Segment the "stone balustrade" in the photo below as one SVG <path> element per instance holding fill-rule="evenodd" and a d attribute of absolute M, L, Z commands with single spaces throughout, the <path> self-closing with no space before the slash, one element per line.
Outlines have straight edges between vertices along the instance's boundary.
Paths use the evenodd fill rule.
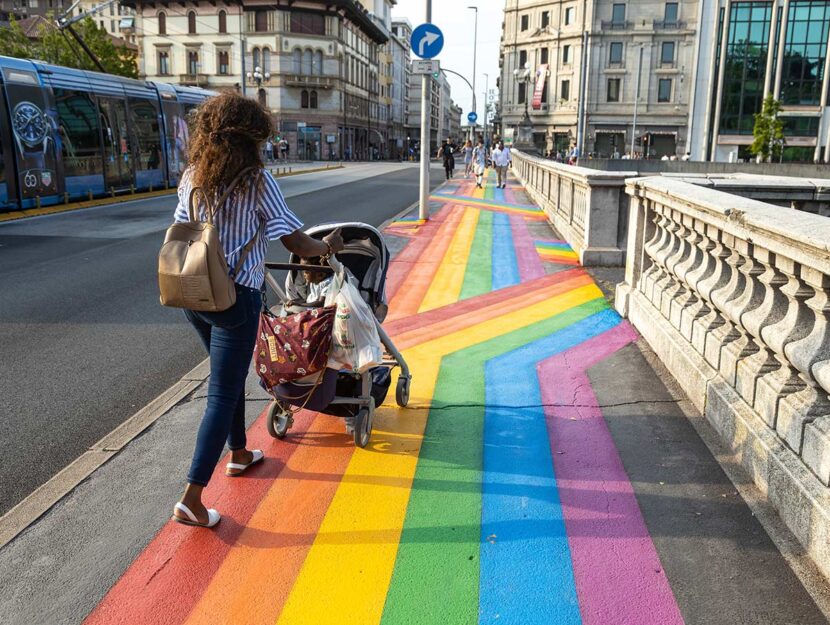
<path fill-rule="evenodd" d="M 628 199 L 625 193 L 625 180 L 637 172 L 608 172 L 561 164 L 529 155 L 513 149 L 513 168 L 531 196 L 543 209 L 554 226 L 577 253 L 583 266 L 622 266 L 625 261 L 627 227 Z"/>
<path fill-rule="evenodd" d="M 825 574 L 830 576 L 830 279 L 830 221 L 825 217 L 765 203 L 664 176 L 628 180 L 626 190 L 631 199 L 625 282 L 617 287 L 616 305 L 646 339 L 693 402 L 729 446 Z"/>

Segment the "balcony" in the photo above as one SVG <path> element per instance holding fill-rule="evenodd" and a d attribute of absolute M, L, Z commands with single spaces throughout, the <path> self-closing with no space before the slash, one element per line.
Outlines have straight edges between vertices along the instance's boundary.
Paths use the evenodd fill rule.
<path fill-rule="evenodd" d="M 209 82 L 209 74 L 181 74 L 179 77 L 179 83 L 184 86 L 208 87 Z"/>
<path fill-rule="evenodd" d="M 653 20 L 653 26 L 654 30 L 684 30 L 686 27 L 686 22 L 676 20 L 674 21 L 665 21 Z"/>
<path fill-rule="evenodd" d="M 284 75 L 284 85 L 292 87 L 300 87 L 304 88 L 328 90 L 335 88 L 337 78 L 330 76 L 313 75 L 291 74 Z"/>
<path fill-rule="evenodd" d="M 629 30 L 632 26 L 632 22 L 627 20 L 621 21 L 613 21 L 615 20 L 608 21 L 604 20 L 600 23 L 603 30 Z"/>

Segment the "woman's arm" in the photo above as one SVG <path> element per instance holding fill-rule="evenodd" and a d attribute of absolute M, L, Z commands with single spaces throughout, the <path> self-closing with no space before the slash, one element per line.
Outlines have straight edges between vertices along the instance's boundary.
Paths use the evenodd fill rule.
<path fill-rule="evenodd" d="M 291 252 L 303 258 L 307 258 L 326 255 L 330 252 L 336 253 L 344 249 L 344 244 L 339 227 L 336 230 L 324 237 L 322 241 L 313 238 L 309 236 L 301 230 L 297 230 L 287 235 L 282 236 L 280 240 L 285 247 Z"/>

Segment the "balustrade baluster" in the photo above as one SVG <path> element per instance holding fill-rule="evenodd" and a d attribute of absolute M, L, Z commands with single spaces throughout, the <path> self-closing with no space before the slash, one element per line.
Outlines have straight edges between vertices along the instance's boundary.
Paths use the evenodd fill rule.
<path fill-rule="evenodd" d="M 799 371 L 801 380 L 805 383 L 804 388 L 781 399 L 779 403 L 776 429 L 792 449 L 800 453 L 803 439 L 804 425 L 819 417 L 830 415 L 830 403 L 827 390 L 821 387 L 813 376 L 812 369 L 815 364 L 830 358 L 830 325 L 827 320 L 830 315 L 830 276 L 808 267 L 801 266 L 800 275 L 804 283 L 814 294 L 803 303 L 811 312 L 813 318 L 807 324 L 811 329 L 810 333 L 801 339 L 790 342 L 784 346 L 784 353 L 792 365 Z"/>
<path fill-rule="evenodd" d="M 698 283 L 710 275 L 714 271 L 715 265 L 711 252 L 715 245 L 713 241 L 706 235 L 706 224 L 694 219 L 693 228 L 697 236 L 695 242 L 698 252 L 692 256 L 694 263 L 685 275 L 685 282 L 689 287 L 691 295 L 681 311 L 678 327 L 684 338 L 691 342 L 693 322 L 709 312 L 706 302 L 698 293 Z"/>
<path fill-rule="evenodd" d="M 670 320 L 672 307 L 676 307 L 675 300 L 687 291 L 686 287 L 677 272 L 678 267 L 687 257 L 691 249 L 688 237 L 691 231 L 680 212 L 673 212 L 673 219 L 677 225 L 675 232 L 676 236 L 674 251 L 666 259 L 666 269 L 673 281 L 662 291 L 660 308 L 661 312 L 666 319 Z"/>
<path fill-rule="evenodd" d="M 709 334 L 724 324 L 724 320 L 711 299 L 712 293 L 728 283 L 731 273 L 731 267 L 724 261 L 731 253 L 722 242 L 723 232 L 716 227 L 707 224 L 707 234 L 714 245 L 710 253 L 714 267 L 710 274 L 698 282 L 697 289 L 699 295 L 706 303 L 707 312 L 692 323 L 692 345 L 701 355 L 705 355 L 705 348 Z"/>
<path fill-rule="evenodd" d="M 772 427 L 776 427 L 777 414 L 779 399 L 803 389 L 806 385 L 785 354 L 784 347 L 807 336 L 812 328 L 807 326 L 813 313 L 803 304 L 807 299 L 813 296 L 814 292 L 804 284 L 798 276 L 801 267 L 792 260 L 781 255 L 776 255 L 775 262 L 776 266 L 788 280 L 779 290 L 786 299 L 787 310 L 781 321 L 761 328 L 762 339 L 772 351 L 780 366 L 758 378 L 756 384 L 754 408 L 764 421 Z"/>

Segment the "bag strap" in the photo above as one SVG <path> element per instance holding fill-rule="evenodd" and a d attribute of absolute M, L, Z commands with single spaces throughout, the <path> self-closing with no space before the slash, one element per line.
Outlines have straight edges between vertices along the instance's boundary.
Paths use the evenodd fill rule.
<path fill-rule="evenodd" d="M 205 199 L 207 223 L 213 224 L 213 217 L 223 206 L 227 199 L 244 176 L 257 169 L 254 165 L 242 169 L 228 185 L 219 198 L 216 204 L 212 205 L 209 197 L 202 187 L 193 187 L 190 192 L 188 200 L 188 211 L 190 221 L 200 221 L 198 217 L 198 210 L 195 201 L 196 195 L 200 193 Z"/>
<path fill-rule="evenodd" d="M 261 225 L 257 230 L 253 236 L 244 247 L 236 264 L 231 274 L 230 275 L 232 279 L 235 279 L 242 268 L 246 259 L 253 248 L 264 226 Z"/>

